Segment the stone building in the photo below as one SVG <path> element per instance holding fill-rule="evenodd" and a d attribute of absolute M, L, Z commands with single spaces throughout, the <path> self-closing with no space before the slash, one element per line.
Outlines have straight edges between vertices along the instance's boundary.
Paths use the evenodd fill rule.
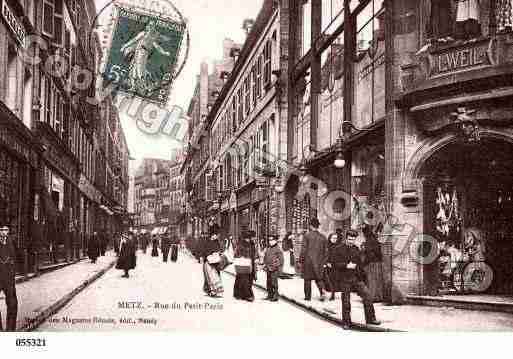
<path fill-rule="evenodd" d="M 170 180 L 170 174 L 169 169 L 171 165 L 171 161 L 158 159 L 153 159 L 145 158 L 134 175 L 134 188 L 135 192 L 134 201 L 134 226 L 136 230 L 152 231 L 157 228 L 157 231 L 163 231 L 168 229 L 170 219 L 169 215 L 171 203 Z"/>
<path fill-rule="evenodd" d="M 97 171 L 112 163 L 108 159 L 102 167 L 97 165 L 97 128 L 107 121 L 96 102 L 95 78 L 100 57 L 99 42 L 95 35 L 87 36 L 97 11 L 93 0 L 46 0 L 37 2 L 29 1 L 7 0 L 2 2 L 0 28 L 0 128 L 2 132 L 0 171 L 0 206 L 17 241 L 19 272 L 25 274 L 36 272 L 46 266 L 75 261 L 85 253 L 88 237 L 95 227 L 95 216 L 102 204 L 110 202 L 113 193 L 103 193 L 96 184 Z M 115 112 L 108 117 L 113 121 L 119 121 Z M 79 72 L 91 75 L 79 78 Z M 127 158 L 127 151 L 119 157 Z"/>
<path fill-rule="evenodd" d="M 290 1 L 289 81 L 288 162 L 293 164 L 284 180 L 287 205 L 287 230 L 300 233 L 308 228 L 308 219 L 316 215 L 321 221 L 321 230 L 327 234 L 338 228 L 361 229 L 363 225 L 371 225 L 382 239 L 384 283 L 387 301 L 399 302 L 411 295 L 432 295 L 448 292 L 465 292 L 464 288 L 496 294 L 511 294 L 513 278 L 509 271 L 511 192 L 512 163 L 510 154 L 512 109 L 510 105 L 512 70 L 511 25 L 512 15 L 508 2 L 490 0 L 478 1 L 458 1 L 341 0 L 311 1 Z M 484 281 L 462 284 L 463 268 L 470 263 L 478 263 Z M 461 6 L 469 5 L 476 11 L 466 12 Z"/>
<path fill-rule="evenodd" d="M 189 141 L 181 171 L 185 179 L 185 186 L 187 193 L 187 201 L 190 208 L 186 209 L 190 223 L 190 230 L 188 234 L 196 238 L 206 231 L 209 219 L 216 211 L 211 209 L 215 198 L 211 195 L 215 190 L 211 179 L 210 166 L 211 134 L 208 130 L 208 116 L 216 100 L 219 96 L 224 83 L 234 64 L 235 59 L 241 47 L 228 38 L 223 43 L 223 58 L 215 62 L 211 74 L 206 63 L 201 63 L 200 73 L 197 77 L 195 90 L 190 102 L 187 114 L 189 121 L 188 137 Z"/>
<path fill-rule="evenodd" d="M 214 213 L 223 237 L 232 236 L 237 240 L 245 230 L 254 230 L 261 243 L 264 244 L 269 234 L 278 234 L 279 228 L 284 229 L 284 207 L 280 206 L 283 194 L 275 191 L 276 179 L 279 169 L 275 164 L 286 154 L 287 116 L 286 98 L 283 91 L 282 81 L 287 75 L 287 69 L 282 62 L 283 44 L 287 43 L 281 28 L 280 16 L 281 10 L 277 2 L 265 1 L 255 21 L 245 21 L 247 32 L 247 38 L 236 58 L 233 70 L 227 74 L 225 82 L 207 118 L 208 133 L 210 133 L 211 158 L 207 181 L 212 183 L 209 196 L 213 202 L 211 209 Z"/>

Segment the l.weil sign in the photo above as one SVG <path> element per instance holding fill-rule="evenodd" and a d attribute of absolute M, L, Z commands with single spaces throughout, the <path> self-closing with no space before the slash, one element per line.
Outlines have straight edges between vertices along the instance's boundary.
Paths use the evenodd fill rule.
<path fill-rule="evenodd" d="M 493 65 L 494 61 L 493 52 L 493 40 L 486 40 L 479 42 L 465 44 L 461 46 L 457 46 L 442 50 L 438 52 L 433 52 L 429 54 L 429 72 L 431 77 L 461 71 Z"/>

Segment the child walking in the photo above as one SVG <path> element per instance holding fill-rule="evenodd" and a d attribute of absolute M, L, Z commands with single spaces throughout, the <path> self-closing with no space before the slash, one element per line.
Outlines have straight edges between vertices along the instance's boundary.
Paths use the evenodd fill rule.
<path fill-rule="evenodd" d="M 264 257 L 264 268 L 266 272 L 267 276 L 267 290 L 268 294 L 265 300 L 269 300 L 274 302 L 278 300 L 278 280 L 279 276 L 282 271 L 284 263 L 284 256 L 282 251 L 277 244 L 278 244 L 278 237 L 275 235 L 270 235 L 269 238 L 269 246 L 266 250 Z"/>

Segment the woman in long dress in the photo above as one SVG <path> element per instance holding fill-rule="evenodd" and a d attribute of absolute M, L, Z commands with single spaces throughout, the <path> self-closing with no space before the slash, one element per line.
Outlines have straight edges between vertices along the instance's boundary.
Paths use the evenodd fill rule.
<path fill-rule="evenodd" d="M 244 238 L 240 241 L 235 250 L 235 258 L 245 258 L 250 260 L 251 264 L 251 270 L 246 273 L 236 273 L 236 276 L 234 286 L 234 298 L 242 300 L 246 300 L 250 302 L 254 301 L 254 294 L 252 288 L 253 281 L 256 280 L 256 271 L 255 260 L 257 256 L 257 252 L 255 244 L 251 239 L 251 233 L 245 233 Z"/>
<path fill-rule="evenodd" d="M 123 278 L 129 278 L 129 270 L 136 268 L 136 245 L 134 240 L 132 236 L 128 238 L 123 235 L 120 244 L 120 252 L 118 260 L 116 265 L 116 269 L 124 270 Z"/>
<path fill-rule="evenodd" d="M 219 262 L 212 259 L 216 257 L 220 258 L 220 256 L 223 251 L 217 235 L 216 233 L 212 233 L 208 239 L 202 240 L 201 247 L 200 262 L 203 266 L 204 282 L 203 289 L 205 293 L 212 297 L 221 297 L 224 290 L 222 284 L 220 275 Z"/>
<path fill-rule="evenodd" d="M 371 294 L 371 297 L 374 302 L 378 302 L 383 301 L 383 274 L 381 245 L 378 240 L 376 235 L 373 231 L 371 226 L 365 225 L 362 230 L 365 240 L 363 247 L 363 256 L 364 270 L 366 275 L 368 287 Z"/>
<path fill-rule="evenodd" d="M 158 247 L 158 239 L 156 235 L 154 235 L 152 239 L 152 251 L 151 253 L 152 257 L 157 257 L 159 256 Z"/>

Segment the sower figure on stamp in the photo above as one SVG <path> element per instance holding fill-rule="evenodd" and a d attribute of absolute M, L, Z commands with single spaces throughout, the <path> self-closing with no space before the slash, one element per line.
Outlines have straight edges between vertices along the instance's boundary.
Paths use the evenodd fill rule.
<path fill-rule="evenodd" d="M 1 222 L 5 222 L 0 224 L 0 292 L 4 291 L 7 309 L 6 328 L 7 331 L 16 331 L 16 323 L 17 319 L 18 303 L 15 284 L 15 247 L 14 242 L 9 235 L 9 227 L 5 224 L 6 220 Z M 1 317 L 0 315 L 0 330 L 3 330 Z"/>

